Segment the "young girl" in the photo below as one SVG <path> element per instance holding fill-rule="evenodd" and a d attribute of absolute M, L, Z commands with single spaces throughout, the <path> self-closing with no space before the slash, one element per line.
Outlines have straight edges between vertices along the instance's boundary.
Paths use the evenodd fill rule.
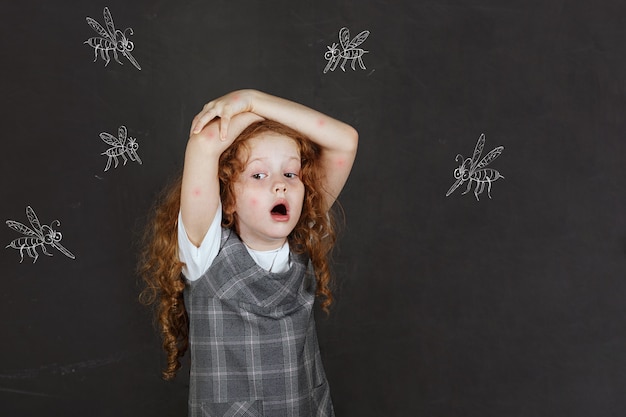
<path fill-rule="evenodd" d="M 327 382 L 321 362 L 312 309 L 315 294 L 321 297 L 321 307 L 327 310 L 332 301 L 328 256 L 335 239 L 330 209 L 348 178 L 356 153 L 358 135 L 352 127 L 302 105 L 253 90 L 241 90 L 209 102 L 194 119 L 186 151 L 183 177 L 168 192 L 155 213 L 141 267 L 141 273 L 147 284 L 142 296 L 144 302 L 157 304 L 157 314 L 168 359 L 163 378 L 172 379 L 180 365 L 179 359 L 190 346 L 191 353 L 189 416 L 334 416 Z"/>

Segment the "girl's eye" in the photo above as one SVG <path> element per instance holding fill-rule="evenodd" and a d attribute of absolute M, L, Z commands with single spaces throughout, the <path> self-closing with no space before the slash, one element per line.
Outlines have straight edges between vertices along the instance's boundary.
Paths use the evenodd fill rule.
<path fill-rule="evenodd" d="M 263 173 L 256 173 L 252 175 L 252 178 L 257 179 L 262 179 L 266 177 L 267 175 Z"/>
<path fill-rule="evenodd" d="M 298 177 L 298 175 L 294 173 L 285 173 L 284 176 L 290 179 L 293 179 Z"/>

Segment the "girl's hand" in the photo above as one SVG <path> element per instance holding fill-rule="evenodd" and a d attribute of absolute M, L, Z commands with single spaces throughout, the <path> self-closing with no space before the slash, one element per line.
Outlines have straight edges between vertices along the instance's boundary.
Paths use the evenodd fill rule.
<path fill-rule="evenodd" d="M 211 101 L 203 106 L 202 111 L 195 116 L 192 123 L 191 134 L 197 134 L 210 122 L 218 116 L 220 119 L 219 136 L 222 141 L 226 140 L 227 136 L 228 128 L 231 118 L 236 115 L 247 112 L 253 112 L 254 90 L 238 90 L 230 93 L 226 95 Z"/>

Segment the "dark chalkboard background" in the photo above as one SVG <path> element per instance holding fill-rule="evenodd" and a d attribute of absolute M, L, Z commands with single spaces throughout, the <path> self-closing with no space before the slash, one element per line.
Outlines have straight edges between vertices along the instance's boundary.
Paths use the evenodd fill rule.
<path fill-rule="evenodd" d="M 35 264 L 12 247 L 0 250 L 0 413 L 4 416 L 176 416 L 186 415 L 187 367 L 172 384 L 159 379 L 163 359 L 149 311 L 138 303 L 139 284 L 134 272 L 137 239 L 157 190 L 180 171 L 190 120 L 206 101 L 237 88 L 252 87 L 301 102 L 352 124 L 360 131 L 360 154 L 341 199 L 347 222 L 335 255 L 337 302 L 330 318 L 318 317 L 320 342 L 338 416 L 622 416 L 626 411 L 626 184 L 623 165 L 626 155 L 626 3 L 617 0 L 273 1 L 37 1 L 4 2 L 0 16 L 2 161 L 0 166 L 1 218 L 27 223 L 25 210 L 30 204 L 44 224 L 59 220 L 63 245 L 77 256 L 74 261 L 50 246 L 51 258 L 42 254 Z M 470 157 L 480 133 L 487 135 L 484 154 L 499 145 L 506 149 L 490 166 L 505 176 L 492 185 L 491 196 L 462 195 L 465 184 L 448 197 L 458 154 Z M 103 7 L 108 6 L 118 29 L 132 28 L 139 71 L 123 56 L 106 66 L 83 41 L 97 35 L 85 22 L 88 15 L 103 24 Z M 336 42 L 343 26 L 354 36 L 364 29 L 372 33 L 363 44 L 365 69 L 323 72 L 327 47 Z M 115 135 L 122 124 L 138 142 L 142 165 L 132 161 L 104 172 L 108 145 L 98 138 L 101 131 Z M 21 235 L 2 224 L 0 242 L 3 247 Z"/>

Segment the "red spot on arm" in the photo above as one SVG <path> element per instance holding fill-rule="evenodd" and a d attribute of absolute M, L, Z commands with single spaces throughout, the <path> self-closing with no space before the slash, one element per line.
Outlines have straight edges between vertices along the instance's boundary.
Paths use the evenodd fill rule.
<path fill-rule="evenodd" d="M 201 190 L 197 187 L 192 190 L 192 195 L 195 197 L 199 197 L 201 194 Z"/>
<path fill-rule="evenodd" d="M 317 120 L 318 127 L 322 127 L 324 126 L 326 122 L 325 119 L 321 118 Z"/>
<path fill-rule="evenodd" d="M 346 163 L 345 159 L 341 158 L 342 159 L 337 159 L 336 161 L 336 165 L 339 167 L 343 167 Z"/>

